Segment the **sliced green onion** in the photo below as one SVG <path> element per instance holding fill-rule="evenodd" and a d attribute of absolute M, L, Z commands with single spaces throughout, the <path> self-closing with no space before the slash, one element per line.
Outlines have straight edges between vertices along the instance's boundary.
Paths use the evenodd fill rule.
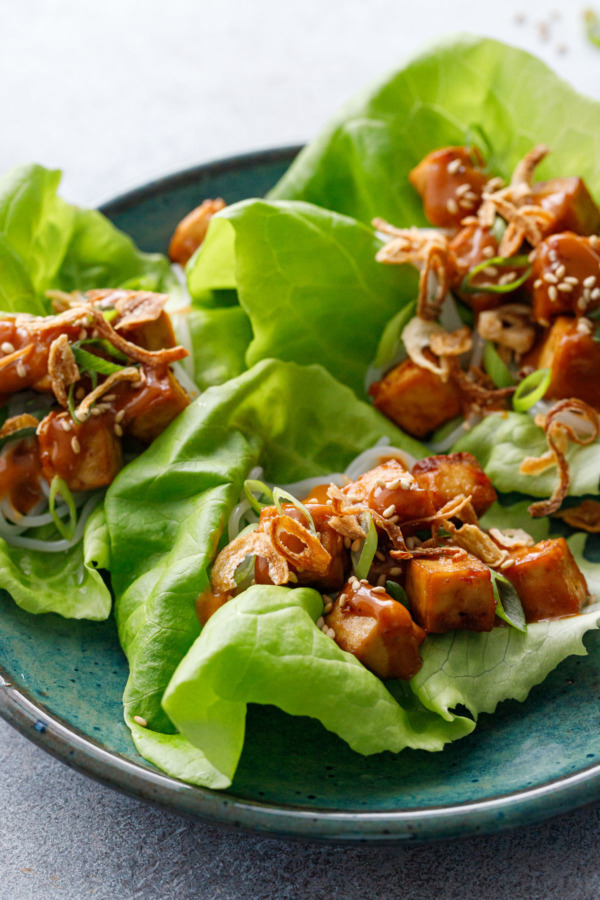
<path fill-rule="evenodd" d="M 75 409 L 75 405 L 74 394 L 75 384 L 73 383 L 69 386 L 67 400 L 68 410 L 72 420 L 76 424 L 82 424 L 82 421 L 78 419 Z"/>
<path fill-rule="evenodd" d="M 255 555 L 251 555 L 245 558 L 236 568 L 233 575 L 237 591 L 241 592 L 251 585 L 254 579 Z"/>
<path fill-rule="evenodd" d="M 53 519 L 55 525 L 61 536 L 67 540 L 72 540 L 74 535 L 77 523 L 77 512 L 72 494 L 65 481 L 58 476 L 54 476 L 51 482 L 48 502 L 49 504 L 49 511 Z M 56 511 L 56 500 L 57 494 L 61 496 L 68 508 L 69 514 L 69 520 L 68 524 L 64 523 Z"/>
<path fill-rule="evenodd" d="M 513 396 L 513 407 L 516 412 L 523 412 L 528 410 L 543 398 L 551 382 L 551 370 L 548 368 L 541 368 L 528 375 L 518 386 Z"/>
<path fill-rule="evenodd" d="M 491 232 L 496 239 L 499 245 L 501 242 L 507 227 L 507 223 L 500 216 L 496 215 L 494 221 L 492 225 Z"/>
<path fill-rule="evenodd" d="M 72 348 L 78 348 L 89 345 L 105 352 L 113 358 L 124 363 L 132 364 L 132 362 L 127 355 L 112 345 L 109 340 L 98 338 L 90 338 L 82 341 L 74 342 L 71 346 Z"/>
<path fill-rule="evenodd" d="M 458 298 L 455 298 L 455 303 L 457 312 L 462 323 L 473 329 L 475 322 L 475 315 L 474 311 Z"/>
<path fill-rule="evenodd" d="M 388 580 L 386 583 L 386 592 L 395 600 L 403 605 L 410 610 L 410 602 L 407 594 L 403 587 L 396 582 Z"/>
<path fill-rule="evenodd" d="M 33 426 L 28 426 L 0 437 L 0 450 L 9 443 L 16 441 L 26 440 L 27 439 L 35 436 L 37 429 Z"/>
<path fill-rule="evenodd" d="M 102 315 L 105 320 L 109 323 L 113 321 L 117 318 L 119 314 L 118 310 L 114 308 L 110 308 L 102 311 Z"/>
<path fill-rule="evenodd" d="M 72 351 L 79 369 L 89 373 L 94 372 L 106 375 L 110 375 L 123 369 L 123 366 L 111 362 L 82 349 L 80 346 L 72 345 Z"/>
<path fill-rule="evenodd" d="M 517 591 L 509 580 L 504 576 L 494 570 L 490 569 L 493 591 L 496 602 L 496 615 L 517 630 L 523 633 L 527 633 L 527 626 L 523 607 Z"/>
<path fill-rule="evenodd" d="M 282 509 L 283 501 L 290 503 L 296 507 L 306 518 L 308 521 L 311 532 L 316 535 L 317 531 L 311 514 L 305 505 L 302 503 L 290 493 L 278 487 L 273 488 L 273 500 L 279 514 L 282 514 Z"/>
<path fill-rule="evenodd" d="M 509 293 L 522 285 L 530 276 L 532 268 L 527 255 L 522 255 L 511 257 L 494 257 L 483 261 L 467 273 L 460 286 L 460 292 L 469 294 L 482 292 L 491 293 Z M 475 285 L 471 282 L 477 275 L 490 266 L 501 268 L 518 268 L 525 267 L 523 274 L 513 281 L 506 284 L 485 283 Z"/>
<path fill-rule="evenodd" d="M 484 350 L 483 359 L 485 370 L 497 388 L 511 387 L 517 382 L 506 365 L 498 353 L 494 344 L 489 341 L 486 341 Z"/>
<path fill-rule="evenodd" d="M 594 10 L 587 8 L 583 13 L 586 35 L 589 41 L 595 46 L 600 47 L 600 18 Z"/>
<path fill-rule="evenodd" d="M 358 580 L 366 579 L 372 565 L 378 545 L 378 533 L 372 517 L 369 513 L 362 513 L 360 519 L 361 526 L 366 533 L 366 536 L 359 550 L 355 552 L 351 552 L 351 556 L 354 573 Z"/>
<path fill-rule="evenodd" d="M 246 479 L 243 488 L 245 495 L 251 507 L 258 515 L 265 506 L 270 506 L 274 505 L 273 493 L 269 487 L 262 481 L 254 479 Z M 263 503 L 254 496 L 255 492 L 259 495 L 267 498 L 268 503 Z"/>

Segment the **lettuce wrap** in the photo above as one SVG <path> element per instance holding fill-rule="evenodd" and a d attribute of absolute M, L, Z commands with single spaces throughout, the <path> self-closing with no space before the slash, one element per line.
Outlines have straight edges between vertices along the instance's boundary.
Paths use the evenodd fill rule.
<path fill-rule="evenodd" d="M 247 703 L 273 704 L 290 714 L 312 716 L 363 754 L 413 747 L 433 751 L 473 730 L 477 715 L 509 697 L 521 699 L 567 655 L 585 653 L 581 636 L 598 625 L 600 611 L 590 611 L 572 619 L 530 626 L 525 635 L 501 627 L 488 634 L 449 634 L 427 639 L 423 647 L 424 667 L 409 685 L 402 682 L 383 683 L 315 626 L 324 606 L 320 594 L 309 588 L 253 586 L 224 605 L 201 631 L 194 600 L 208 586 L 208 570 L 223 542 L 227 520 L 254 465 L 262 465 L 267 480 L 280 484 L 343 470 L 352 458 L 384 436 L 419 458 L 426 449 L 405 436 L 321 368 L 267 360 L 225 385 L 207 390 L 145 453 L 120 474 L 108 492 L 106 501 L 112 550 L 111 566 L 120 639 L 129 661 L 130 675 L 124 698 L 126 718 L 140 753 L 168 773 L 191 783 L 221 788 L 231 784 L 243 745 Z M 510 516 L 511 527 L 523 526 L 527 515 L 523 504 L 508 510 L 499 506 L 488 513 L 489 522 L 502 524 Z M 548 520 L 536 523 L 536 538 L 548 534 Z M 583 547 L 571 547 L 581 562 Z"/>

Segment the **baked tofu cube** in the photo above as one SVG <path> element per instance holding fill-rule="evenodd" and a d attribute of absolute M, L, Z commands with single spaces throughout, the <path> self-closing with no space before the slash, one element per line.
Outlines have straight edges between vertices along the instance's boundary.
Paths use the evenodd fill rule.
<path fill-rule="evenodd" d="M 426 217 L 433 225 L 450 228 L 459 226 L 463 218 L 474 214 L 480 205 L 483 188 L 488 180 L 488 176 L 483 170 L 483 161 L 477 149 L 457 146 L 443 148 L 430 153 L 409 173 L 409 181 L 422 197 Z"/>
<path fill-rule="evenodd" d="M 371 385 L 370 391 L 375 407 L 406 432 L 421 439 L 446 422 L 459 415 L 461 411 L 460 396 L 457 386 L 450 380 L 445 382 L 435 373 L 418 365 L 407 359 L 388 373 L 382 380 Z"/>
<path fill-rule="evenodd" d="M 478 516 L 483 515 L 496 500 L 497 495 L 490 480 L 476 459 L 469 453 L 464 452 L 445 455 L 433 456 L 417 461 L 413 468 L 413 474 L 419 485 L 430 493 L 436 510 L 440 508 L 460 494 L 471 495 L 473 508 Z"/>
<path fill-rule="evenodd" d="M 107 415 L 93 416 L 77 426 L 73 423 L 69 414 L 52 412 L 41 423 L 38 430 L 38 436 L 44 477 L 49 481 L 56 475 L 63 479 L 72 492 L 91 490 L 110 485 L 123 465 L 120 442 L 113 429 L 114 417 Z"/>
<path fill-rule="evenodd" d="M 532 267 L 531 281 L 533 285 L 532 298 L 535 319 L 543 325 L 547 325 L 557 316 L 566 313 L 577 315 L 584 315 L 600 306 L 600 248 L 595 240 L 568 232 L 552 235 L 538 245 Z"/>
<path fill-rule="evenodd" d="M 454 292 L 477 313 L 482 311 L 499 307 L 506 300 L 506 295 L 483 290 L 473 293 L 460 291 L 464 277 L 471 271 L 486 260 L 499 256 L 499 244 L 491 228 L 482 226 L 478 223 L 471 223 L 466 225 L 450 240 L 448 258 L 450 270 L 450 283 Z M 497 284 L 510 273 L 514 272 L 513 281 L 522 274 L 522 269 L 507 267 L 492 267 L 487 270 L 483 270 L 475 276 L 473 284 Z M 518 289 L 510 294 L 512 303 L 519 293 Z"/>
<path fill-rule="evenodd" d="M 541 337 L 536 346 L 523 360 L 524 364 L 533 365 L 537 368 L 549 368 L 551 372 L 551 380 L 546 396 L 553 399 L 559 399 L 575 397 L 588 403 L 596 409 L 600 411 L 600 345 L 593 337 L 594 322 L 587 326 L 587 320 L 576 320 L 566 317 L 559 317 L 554 322 L 551 328 Z"/>
<path fill-rule="evenodd" d="M 489 569 L 476 557 L 469 554 L 457 558 L 413 559 L 408 563 L 405 589 L 409 598 L 414 619 L 426 632 L 443 633 L 453 630 L 470 630 L 478 632 L 490 631 L 494 624 L 496 603 Z"/>
<path fill-rule="evenodd" d="M 419 671 L 422 665 L 419 649 L 425 637 L 423 630 L 414 623 L 408 609 L 384 592 L 374 593 L 372 588 L 363 582 L 354 581 L 345 585 L 331 612 L 325 618 L 326 625 L 335 631 L 335 642 L 345 651 L 351 653 L 369 669 L 382 679 L 410 679 Z"/>
<path fill-rule="evenodd" d="M 417 520 L 422 520 L 434 515 L 435 509 L 429 493 L 419 485 L 416 479 L 396 460 L 390 460 L 366 473 L 354 482 L 342 489 L 351 501 L 365 503 L 374 511 L 396 523 L 400 524 Z"/>
<path fill-rule="evenodd" d="M 540 204 L 544 209 L 552 214 L 552 221 L 546 228 L 546 233 L 565 231 L 571 231 L 581 235 L 597 234 L 600 230 L 600 211 L 582 179 L 577 177 L 563 177 L 540 182 L 533 185 L 533 204 Z"/>
<path fill-rule="evenodd" d="M 176 346 L 176 340 L 170 316 L 166 313 L 163 310 L 156 319 L 133 328 L 121 330 L 124 338 L 148 350 L 153 351 L 172 347 Z"/>
<path fill-rule="evenodd" d="M 118 388 L 114 391 L 118 396 L 124 398 L 119 400 L 119 408 L 124 409 L 125 414 L 121 424 L 124 430 L 143 443 L 149 444 L 166 429 L 173 419 L 189 405 L 189 397 L 169 368 L 145 368 L 146 381 L 144 385 L 136 390 L 127 387 L 123 395 Z"/>
<path fill-rule="evenodd" d="M 527 622 L 534 622 L 579 614 L 588 597 L 588 590 L 585 578 L 579 569 L 564 538 L 543 540 L 532 547 L 515 550 L 511 554 L 514 564 L 502 572 L 514 586 L 521 599 Z"/>

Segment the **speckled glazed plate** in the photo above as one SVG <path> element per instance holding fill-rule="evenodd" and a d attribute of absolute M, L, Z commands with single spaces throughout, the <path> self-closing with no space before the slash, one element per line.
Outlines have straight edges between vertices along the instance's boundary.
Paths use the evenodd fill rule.
<path fill-rule="evenodd" d="M 121 697 L 128 669 L 118 643 L 114 621 L 98 623 L 67 621 L 55 615 L 31 616 L 18 609 L 6 594 L 0 594 L 0 715 L 49 752 L 88 775 L 131 794 L 205 820 L 274 835 L 335 840 L 427 840 L 484 833 L 534 822 L 600 799 L 600 632 L 587 636 L 589 656 L 568 658 L 524 703 L 504 702 L 494 716 L 483 715 L 474 734 L 436 754 L 414 751 L 362 758 L 312 720 L 292 718 L 270 707 L 251 707 L 245 750 L 232 788 L 225 793 L 194 788 L 161 774 L 137 754 L 122 718 Z M 223 196 L 228 202 L 263 194 L 278 179 L 297 151 L 293 148 L 259 153 L 206 165 L 144 186 L 106 205 L 103 210 L 145 250 L 164 251 L 176 222 L 206 196 Z"/>

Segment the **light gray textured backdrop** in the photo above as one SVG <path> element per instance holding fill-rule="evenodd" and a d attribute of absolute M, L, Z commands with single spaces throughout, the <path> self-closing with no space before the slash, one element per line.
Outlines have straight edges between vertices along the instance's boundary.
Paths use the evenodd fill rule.
<path fill-rule="evenodd" d="M 404 2 L 400 0 L 222 0 L 210 3 L 205 0 L 0 0 L 0 172 L 16 163 L 33 160 L 65 170 L 63 193 L 70 201 L 91 205 L 162 173 L 241 151 L 304 141 L 314 135 L 336 107 L 369 80 L 394 67 L 425 43 L 458 30 L 490 34 L 538 53 L 581 90 L 600 97 L 600 52 L 583 41 L 580 5 L 532 0 L 499 4 L 472 0 Z M 93 783 L 59 764 L 0 722 L 0 898 L 178 898 L 353 900 L 376 898 L 512 898 L 596 898 L 600 896 L 599 809 L 580 811 L 551 823 L 502 836 L 420 848 L 342 848 L 290 844 L 224 832 L 157 811 Z"/>

